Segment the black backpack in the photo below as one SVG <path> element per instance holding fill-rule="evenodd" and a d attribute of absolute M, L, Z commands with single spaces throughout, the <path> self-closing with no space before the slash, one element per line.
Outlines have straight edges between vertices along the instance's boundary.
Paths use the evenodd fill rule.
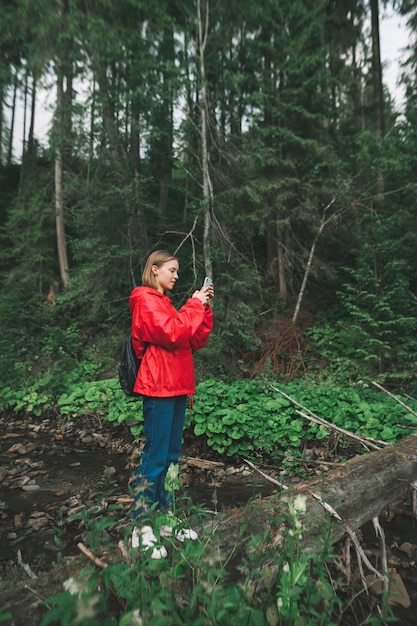
<path fill-rule="evenodd" d="M 136 396 L 140 395 L 133 391 L 134 386 L 137 376 L 141 361 L 141 360 L 137 358 L 132 344 L 132 337 L 130 333 L 124 344 L 122 351 L 120 364 L 118 370 L 119 380 L 122 390 L 129 396 Z"/>

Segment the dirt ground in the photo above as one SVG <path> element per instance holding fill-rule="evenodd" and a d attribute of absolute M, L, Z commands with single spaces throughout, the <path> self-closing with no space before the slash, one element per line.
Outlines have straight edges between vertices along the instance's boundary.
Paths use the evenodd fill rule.
<path fill-rule="evenodd" d="M 115 428 L 92 417 L 82 423 L 50 416 L 35 417 L 2 415 L 0 419 L 0 622 L 8 626 L 38 626 L 45 612 L 43 600 L 63 591 L 63 583 L 86 566 L 86 556 L 80 553 L 77 544 L 85 541 L 85 525 L 72 521 L 73 516 L 94 509 L 101 498 L 118 507 L 117 521 L 109 531 L 113 547 L 107 548 L 106 559 L 109 563 L 119 560 L 118 540 L 126 541 L 131 524 L 130 517 L 132 489 L 138 458 L 138 444 L 126 426 Z M 186 437 L 181 464 L 183 486 L 195 502 L 209 507 L 214 484 L 218 486 L 216 506 L 221 510 L 243 505 L 260 490 L 266 495 L 274 488 L 243 464 L 237 467 L 222 462 L 191 437 Z M 403 502 L 380 518 L 386 532 L 389 569 L 404 586 L 401 602 L 394 607 L 394 614 L 403 626 L 417 625 L 417 533 L 408 502 Z M 379 547 L 371 527 L 361 530 L 365 549 L 370 557 L 378 554 Z M 310 452 L 311 464 L 305 468 L 317 474 L 319 463 L 311 458 L 324 455 Z"/>

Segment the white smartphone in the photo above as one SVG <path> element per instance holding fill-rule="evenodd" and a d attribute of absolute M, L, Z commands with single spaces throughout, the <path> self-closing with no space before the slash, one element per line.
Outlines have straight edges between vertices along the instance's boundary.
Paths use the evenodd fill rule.
<path fill-rule="evenodd" d="M 204 280 L 203 287 L 203 289 L 207 287 L 211 284 L 212 284 L 212 279 L 210 277 L 206 276 Z"/>

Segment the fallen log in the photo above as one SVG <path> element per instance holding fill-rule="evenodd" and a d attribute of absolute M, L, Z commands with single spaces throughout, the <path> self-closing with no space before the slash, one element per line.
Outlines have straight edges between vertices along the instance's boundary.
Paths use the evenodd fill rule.
<path fill-rule="evenodd" d="M 214 470 L 218 469 L 223 468 L 225 464 L 223 462 L 213 461 L 191 457 L 187 457 L 186 460 L 187 465 L 207 470 Z"/>
<path fill-rule="evenodd" d="M 331 545 L 341 539 L 347 531 L 355 531 L 378 515 L 392 503 L 405 497 L 411 486 L 417 479 L 417 436 L 410 436 L 393 445 L 354 458 L 321 476 L 283 492 L 255 500 L 239 510 L 234 510 L 213 521 L 219 553 L 225 555 L 233 553 L 233 562 L 244 558 L 246 544 L 252 536 L 263 534 L 266 530 L 270 530 L 270 540 L 278 548 L 282 538 L 283 520 L 289 512 L 288 504 L 298 495 L 303 494 L 306 498 L 306 512 L 300 518 L 305 530 L 303 534 L 303 546 L 306 551 L 312 551 L 323 535 L 327 519 L 330 525 L 329 538 Z M 326 511 L 324 504 L 328 505 L 328 509 L 336 511 L 340 519 Z"/>

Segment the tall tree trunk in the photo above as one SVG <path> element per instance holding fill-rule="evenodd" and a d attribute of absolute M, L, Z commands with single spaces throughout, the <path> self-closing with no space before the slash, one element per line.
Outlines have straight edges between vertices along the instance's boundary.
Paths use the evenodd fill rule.
<path fill-rule="evenodd" d="M 35 121 L 36 99 L 36 79 L 34 75 L 32 77 L 32 88 L 31 109 L 30 124 L 29 128 L 28 143 L 28 152 L 29 156 L 33 156 L 34 152 L 34 135 Z"/>
<path fill-rule="evenodd" d="M 358 68 L 357 55 L 357 41 L 354 41 L 351 48 L 352 60 L 352 69 L 354 78 L 352 86 L 352 98 L 354 109 L 354 116 L 355 126 L 358 132 L 364 129 L 363 105 L 362 100 L 362 81 L 360 68 Z M 354 27 L 354 12 L 352 12 L 351 18 L 352 30 Z"/>
<path fill-rule="evenodd" d="M 89 133 L 88 150 L 87 173 L 87 184 L 90 180 L 90 173 L 91 165 L 94 153 L 94 132 L 96 121 L 96 93 L 95 82 L 93 82 L 90 111 L 90 124 Z"/>
<path fill-rule="evenodd" d="M 205 49 L 207 40 L 209 17 L 209 0 L 201 0 L 197 0 L 198 37 L 199 59 L 199 67 L 201 86 L 200 106 L 201 118 L 202 172 L 203 184 L 203 213 L 204 217 L 203 242 L 203 247 L 205 270 L 206 274 L 212 276 L 211 230 L 211 218 L 213 199 L 212 183 L 210 178 L 209 165 L 208 140 L 208 100 L 205 67 Z M 201 5 L 202 1 L 204 5 L 203 10 Z"/>
<path fill-rule="evenodd" d="M 371 12 L 372 50 L 372 67 L 373 89 L 374 110 L 375 130 L 382 148 L 385 131 L 384 103 L 380 44 L 379 21 L 379 0 L 370 0 Z M 376 199 L 378 204 L 382 205 L 384 201 L 384 188 L 385 186 L 383 174 L 380 166 L 378 166 L 377 177 L 377 195 Z"/>
<path fill-rule="evenodd" d="M 16 68 L 14 77 L 13 94 L 12 106 L 11 115 L 11 120 L 9 141 L 7 159 L 7 164 L 11 164 L 13 156 L 13 148 L 14 130 L 16 107 L 16 103 L 18 84 L 18 73 Z"/>
<path fill-rule="evenodd" d="M 27 146 L 26 137 L 27 118 L 28 96 L 28 69 L 25 70 L 24 91 L 23 123 L 22 143 L 21 164 L 19 182 L 19 194 L 21 194 L 23 190 L 26 176 L 27 163 L 26 156 L 26 144 Z"/>
<path fill-rule="evenodd" d="M 174 97 L 173 88 L 172 72 L 169 68 L 174 65 L 175 61 L 174 33 L 172 23 L 170 23 L 163 29 L 163 38 L 160 49 L 160 53 L 165 66 L 162 72 L 162 90 L 163 96 L 160 105 L 162 116 L 159 122 L 160 144 L 159 156 L 159 205 L 163 216 L 166 212 L 168 203 L 170 186 L 172 182 L 173 158 L 173 120 L 174 116 L 173 107 L 173 101 Z"/>
<path fill-rule="evenodd" d="M 25 158 L 26 146 L 26 123 L 27 117 L 28 85 L 28 72 L 26 69 L 25 73 L 24 94 L 24 100 L 23 121 L 23 125 L 22 148 L 22 164 Z"/>
<path fill-rule="evenodd" d="M 188 130 L 186 138 L 185 165 L 184 163 L 185 183 L 184 204 L 182 220 L 185 225 L 188 215 L 188 206 L 189 198 L 193 196 L 195 187 L 195 178 L 192 174 L 192 165 L 195 155 L 198 151 L 198 135 L 193 131 L 197 128 L 198 108 L 198 91 L 195 86 L 196 82 L 193 78 L 193 70 L 191 70 L 192 61 L 190 59 L 190 37 L 188 29 L 184 27 L 183 34 L 183 44 L 182 53 L 186 70 L 185 91 L 185 97 L 187 112 L 188 123 L 189 128 L 193 130 Z"/>
<path fill-rule="evenodd" d="M 0 165 L 4 164 L 3 163 L 3 118 L 4 98 L 4 90 L 3 83 L 0 83 Z"/>
<path fill-rule="evenodd" d="M 286 277 L 285 264 L 285 257 L 286 259 L 285 251 L 284 236 L 283 227 L 279 218 L 279 212 L 277 211 L 276 225 L 277 245 L 278 272 L 279 280 L 279 297 L 282 302 L 286 304 L 288 294 Z"/>
<path fill-rule="evenodd" d="M 56 141 L 55 154 L 55 196 L 57 244 L 60 274 L 64 289 L 69 286 L 68 261 L 65 228 L 64 187 L 64 175 L 63 168 L 64 159 L 63 140 L 64 116 L 64 79 L 62 69 L 58 63 L 57 70 L 57 96 L 55 126 Z"/>
<path fill-rule="evenodd" d="M 148 246 L 148 239 L 145 215 L 142 202 L 140 200 L 140 180 L 139 171 L 137 170 L 132 173 L 127 153 L 123 145 L 116 126 L 114 113 L 110 98 L 108 95 L 109 91 L 105 72 L 101 72 L 98 81 L 100 88 L 100 95 L 103 100 L 102 104 L 103 108 L 103 122 L 106 130 L 110 148 L 110 152 L 115 170 L 117 171 L 123 184 L 130 184 L 132 175 L 134 176 L 135 186 L 135 190 L 137 198 L 136 207 L 132 206 L 129 200 L 125 200 L 128 219 L 128 225 L 132 224 L 132 231 L 129 227 L 129 238 L 133 237 L 132 232 L 138 229 L 133 229 L 133 220 L 137 222 L 138 228 L 141 234 L 139 255 L 144 256 Z"/>

